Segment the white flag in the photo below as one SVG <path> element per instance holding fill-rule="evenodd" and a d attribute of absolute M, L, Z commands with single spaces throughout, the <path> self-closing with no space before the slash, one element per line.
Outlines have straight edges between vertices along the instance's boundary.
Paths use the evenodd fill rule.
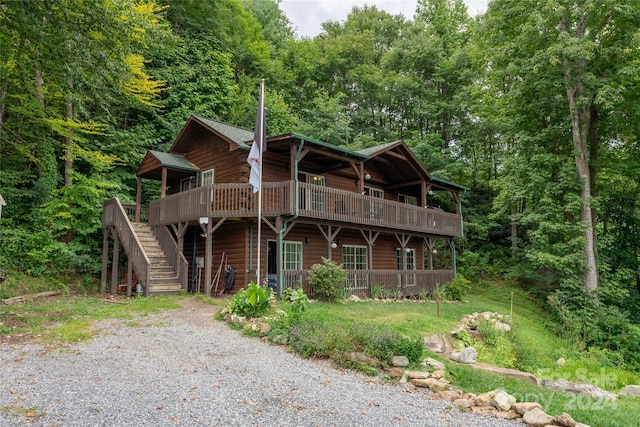
<path fill-rule="evenodd" d="M 264 79 L 261 83 L 256 120 L 253 143 L 247 160 L 251 167 L 250 177 L 249 182 L 252 184 L 254 193 L 259 191 L 261 186 L 261 180 L 262 152 L 266 151 L 266 117 L 264 105 Z"/>

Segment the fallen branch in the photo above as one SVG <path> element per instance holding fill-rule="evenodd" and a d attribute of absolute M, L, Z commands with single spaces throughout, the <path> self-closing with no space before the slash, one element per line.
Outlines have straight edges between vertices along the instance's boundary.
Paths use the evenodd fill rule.
<path fill-rule="evenodd" d="M 51 291 L 34 294 L 24 295 L 10 298 L 1 300 L 3 304 L 8 305 L 27 302 L 29 300 L 45 297 L 60 295 L 62 294 L 62 290 L 58 290 L 54 291 Z"/>

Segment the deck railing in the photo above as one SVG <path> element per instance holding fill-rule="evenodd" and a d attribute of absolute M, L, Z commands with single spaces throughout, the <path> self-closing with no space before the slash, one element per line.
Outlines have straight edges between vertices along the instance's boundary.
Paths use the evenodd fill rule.
<path fill-rule="evenodd" d="M 298 216 L 303 217 L 414 231 L 458 237 L 461 233 L 460 216 L 456 214 L 372 197 L 357 193 L 304 183 L 299 183 L 298 194 Z M 257 217 L 259 193 L 253 193 L 251 184 L 214 184 L 175 194 L 152 201 L 149 207 L 149 224 L 153 226 L 196 220 L 200 217 Z M 290 181 L 264 183 L 261 191 L 262 197 L 262 211 L 264 216 L 289 215 L 296 213 L 295 204 L 295 181 Z"/>
<path fill-rule="evenodd" d="M 133 229 L 126 212 L 120 201 L 116 198 L 105 202 L 103 208 L 103 228 L 113 227 L 119 238 L 120 242 L 128 256 L 129 260 L 132 264 L 134 270 L 139 281 L 144 287 L 146 296 L 149 292 L 150 262 L 136 234 Z M 112 268 L 118 268 L 113 265 Z"/>
<path fill-rule="evenodd" d="M 168 230 L 166 226 L 158 226 L 153 228 L 154 234 L 168 259 L 170 264 L 176 273 L 184 290 L 187 291 L 188 275 L 188 262 L 184 255 L 180 252 L 176 242 Z"/>
<path fill-rule="evenodd" d="M 431 295 L 439 286 L 454 279 L 454 270 L 346 270 L 347 278 L 344 285 L 346 294 L 350 295 L 354 294 L 363 297 L 372 297 L 374 293 L 378 292 L 383 295 L 394 296 L 416 296 L 422 293 Z M 313 297 L 313 292 L 308 283 L 307 276 L 308 270 L 284 270 L 283 275 L 283 285 L 282 289 L 302 287 L 307 294 Z"/>

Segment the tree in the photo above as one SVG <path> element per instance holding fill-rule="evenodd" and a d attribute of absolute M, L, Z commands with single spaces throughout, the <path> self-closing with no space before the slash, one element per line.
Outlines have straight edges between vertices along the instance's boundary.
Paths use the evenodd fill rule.
<path fill-rule="evenodd" d="M 537 99 L 539 103 L 523 105 L 522 99 L 508 94 L 513 109 L 520 112 L 532 108 L 538 110 L 537 116 L 549 133 L 530 140 L 534 145 L 544 139 L 548 154 L 573 157 L 578 200 L 578 223 L 582 231 L 582 242 L 581 256 L 584 287 L 589 290 L 598 289 L 598 273 L 596 261 L 595 191 L 598 166 L 597 158 L 600 146 L 609 139 L 617 138 L 617 129 L 609 128 L 609 134 L 602 133 L 602 122 L 626 97 L 637 95 L 620 84 L 629 73 L 629 65 L 638 58 L 639 49 L 628 49 L 629 35 L 637 32 L 640 22 L 632 1 L 572 1 L 566 0 L 521 2 L 509 0 L 495 0 L 490 6 L 482 29 L 489 43 L 487 61 L 494 83 L 510 81 L 510 89 L 514 94 L 527 96 L 526 100 Z M 564 175 L 565 168 L 559 165 L 556 172 Z M 541 107 L 548 110 L 547 117 L 541 115 Z"/>

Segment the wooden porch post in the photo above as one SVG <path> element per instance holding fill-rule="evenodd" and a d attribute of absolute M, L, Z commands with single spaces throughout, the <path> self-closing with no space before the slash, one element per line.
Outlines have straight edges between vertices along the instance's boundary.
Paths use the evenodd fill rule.
<path fill-rule="evenodd" d="M 140 222 L 141 206 L 141 201 L 142 183 L 142 179 L 139 175 L 137 178 L 137 184 L 136 201 L 135 222 Z"/>
<path fill-rule="evenodd" d="M 205 282 L 206 296 L 211 296 L 212 268 L 212 221 L 210 217 L 206 227 L 206 231 L 205 262 Z"/>
<path fill-rule="evenodd" d="M 100 293 L 106 292 L 107 273 L 108 257 L 108 244 L 109 234 L 111 230 L 110 228 L 103 228 L 103 247 L 102 266 L 100 288 Z"/>
<path fill-rule="evenodd" d="M 119 260 L 119 251 L 120 241 L 117 232 L 114 232 L 113 235 L 114 240 L 113 247 L 112 273 L 111 282 L 110 293 L 115 295 L 117 283 L 119 271 L 118 272 Z"/>
<path fill-rule="evenodd" d="M 167 168 L 162 166 L 161 190 L 161 198 L 165 198 L 166 194 L 167 176 Z"/>

